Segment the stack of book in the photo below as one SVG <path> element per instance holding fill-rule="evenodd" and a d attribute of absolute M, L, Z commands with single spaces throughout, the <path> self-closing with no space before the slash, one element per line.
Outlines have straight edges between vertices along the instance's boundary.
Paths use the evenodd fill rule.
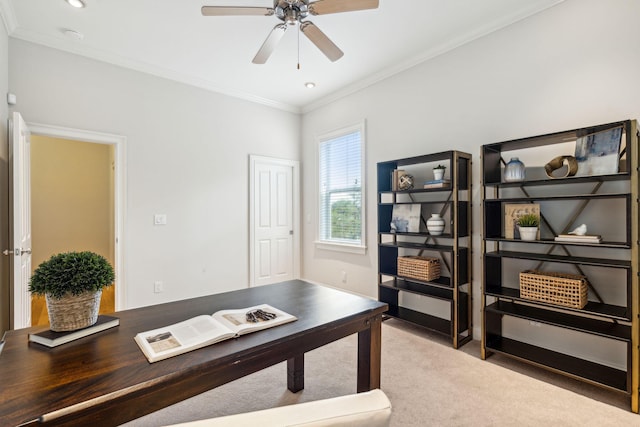
<path fill-rule="evenodd" d="M 49 347 L 55 347 L 111 328 L 115 327 L 119 325 L 119 318 L 111 316 L 99 315 L 96 323 L 85 328 L 69 331 L 62 331 L 58 332 L 50 330 L 47 330 L 36 333 L 31 333 L 28 337 L 29 341 L 34 342 Z"/>
<path fill-rule="evenodd" d="M 591 244 L 596 243 L 601 243 L 602 240 L 600 235 L 583 235 L 565 234 L 561 234 L 555 237 L 555 241 L 559 242 L 582 243 L 587 243 Z"/>
<path fill-rule="evenodd" d="M 400 169 L 395 169 L 392 173 L 392 191 L 397 191 L 400 189 L 398 183 L 399 185 L 399 178 L 405 174 L 405 171 Z"/>
<path fill-rule="evenodd" d="M 439 180 L 425 181 L 423 187 L 424 189 L 437 188 L 442 188 L 449 187 L 450 185 L 450 180 L 445 179 L 441 179 Z"/>

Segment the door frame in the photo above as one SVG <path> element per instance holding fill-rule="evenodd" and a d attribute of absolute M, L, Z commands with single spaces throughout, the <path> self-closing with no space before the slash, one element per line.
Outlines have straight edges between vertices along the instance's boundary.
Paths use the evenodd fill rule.
<path fill-rule="evenodd" d="M 17 329 L 31 326 L 31 295 L 28 290 L 32 265 L 31 218 L 30 149 L 31 133 L 22 115 L 18 112 L 12 112 L 9 121 L 9 178 L 9 249 L 2 252 L 6 255 L 12 254 L 9 266 L 9 329 Z M 26 134 L 26 138 L 22 137 Z"/>
<path fill-rule="evenodd" d="M 255 287 L 255 273 L 256 269 L 255 262 L 255 200 L 255 171 L 258 164 L 264 165 L 283 166 L 287 166 L 292 168 L 292 192 L 293 234 L 293 247 L 292 251 L 293 279 L 300 279 L 300 243 L 301 239 L 300 232 L 300 183 L 299 162 L 294 160 L 282 159 L 255 155 L 249 154 L 249 221 L 249 287 Z"/>
<path fill-rule="evenodd" d="M 125 159 L 127 138 L 124 136 L 93 131 L 63 127 L 52 125 L 26 122 L 32 135 L 58 138 L 93 143 L 114 145 L 114 158 L 115 162 L 114 169 L 114 245 L 114 268 L 116 280 L 115 293 L 115 311 L 127 308 L 125 287 L 126 283 L 126 277 L 124 265 L 124 242 L 123 237 L 125 228 L 126 174 L 126 166 Z"/>

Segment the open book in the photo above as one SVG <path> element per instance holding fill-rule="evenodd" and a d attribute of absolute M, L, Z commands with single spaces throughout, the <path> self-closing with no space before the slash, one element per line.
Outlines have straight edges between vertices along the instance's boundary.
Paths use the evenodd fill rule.
<path fill-rule="evenodd" d="M 272 327 L 297 320 L 295 316 L 291 315 L 266 304 L 240 309 L 221 310 L 211 315 L 202 315 L 168 326 L 140 333 L 135 336 L 135 340 L 147 358 L 151 363 L 181 354 L 241 335 Z"/>

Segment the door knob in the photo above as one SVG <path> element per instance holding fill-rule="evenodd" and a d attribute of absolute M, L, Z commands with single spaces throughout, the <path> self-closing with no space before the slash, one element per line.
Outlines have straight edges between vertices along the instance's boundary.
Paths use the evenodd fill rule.
<path fill-rule="evenodd" d="M 31 249 L 26 249 L 22 250 L 21 248 L 18 248 L 14 250 L 10 250 L 6 249 L 1 253 L 6 256 L 13 254 L 17 256 L 20 256 L 24 254 L 31 254 Z"/>

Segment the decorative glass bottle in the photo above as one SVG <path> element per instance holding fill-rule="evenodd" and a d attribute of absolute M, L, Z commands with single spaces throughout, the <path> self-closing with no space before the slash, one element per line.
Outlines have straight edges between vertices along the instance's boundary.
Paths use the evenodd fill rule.
<path fill-rule="evenodd" d="M 427 221 L 427 228 L 430 234 L 435 236 L 440 235 L 443 233 L 445 227 L 445 223 L 443 218 L 441 218 L 440 214 L 436 213 L 432 213 L 431 217 Z"/>
<path fill-rule="evenodd" d="M 512 157 L 510 161 L 506 165 L 504 172 L 504 180 L 507 182 L 525 181 L 525 165 L 520 161 L 518 157 Z"/>

